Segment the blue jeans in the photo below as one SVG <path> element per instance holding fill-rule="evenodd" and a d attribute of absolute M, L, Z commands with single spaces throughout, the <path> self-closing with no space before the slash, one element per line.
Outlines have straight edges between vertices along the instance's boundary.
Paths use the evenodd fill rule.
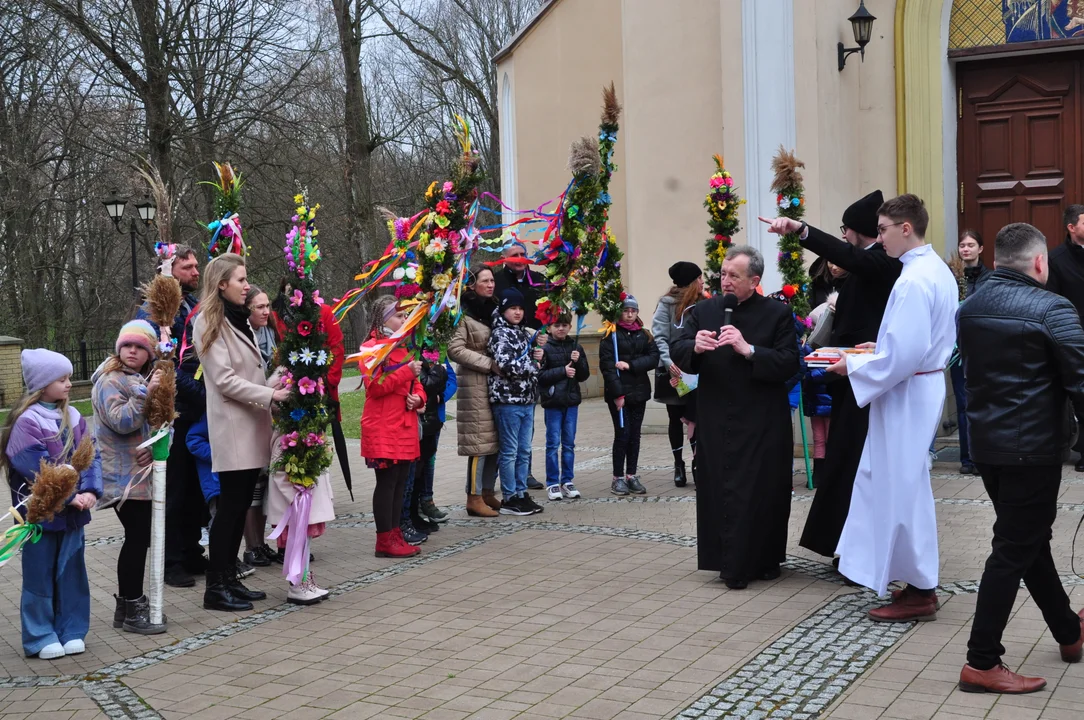
<path fill-rule="evenodd" d="M 507 500 L 515 496 L 522 496 L 526 494 L 527 486 L 526 479 L 528 474 L 533 436 L 533 423 L 534 405 L 492 404 L 492 410 L 499 437 L 498 465 L 503 499 Z"/>
<path fill-rule="evenodd" d="M 414 490 L 415 482 L 421 479 L 417 477 L 418 469 L 418 461 L 410 463 L 403 491 L 403 503 L 400 515 L 400 525 L 404 524 L 410 519 L 411 497 Z"/>
<path fill-rule="evenodd" d="M 950 374 L 956 406 L 959 437 L 960 460 L 962 465 L 967 465 L 971 464 L 969 449 L 968 422 L 966 412 L 966 398 L 965 385 L 962 362 L 959 361 L 955 364 L 950 366 Z"/>
<path fill-rule="evenodd" d="M 423 442 L 422 455 L 420 461 L 422 465 L 421 476 L 423 483 L 421 497 L 422 502 L 433 499 L 434 495 L 434 486 L 436 457 L 435 455 L 439 442 L 441 431 L 438 430 L 431 440 L 433 453 L 427 455 L 424 441 L 429 438 L 423 438 Z"/>
<path fill-rule="evenodd" d="M 38 543 L 27 543 L 22 550 L 23 583 L 21 601 L 22 646 L 27 657 L 36 655 L 47 645 L 85 638 L 89 630 L 90 618 L 90 593 L 84 553 L 84 529 L 59 532 L 44 531 Z"/>
<path fill-rule="evenodd" d="M 573 482 L 574 477 L 575 441 L 578 417 L 578 406 L 564 408 L 544 408 L 544 416 L 546 431 L 546 485 L 551 486 Z"/>

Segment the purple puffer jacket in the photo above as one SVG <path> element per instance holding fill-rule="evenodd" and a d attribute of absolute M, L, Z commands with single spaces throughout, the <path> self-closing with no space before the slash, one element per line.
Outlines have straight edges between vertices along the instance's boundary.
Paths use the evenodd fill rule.
<path fill-rule="evenodd" d="M 70 453 L 62 458 L 64 442 L 59 432 L 61 416 L 58 410 L 48 408 L 40 403 L 32 406 L 17 419 L 12 429 L 6 452 L 10 465 L 8 476 L 14 505 L 27 495 L 43 459 L 54 464 L 65 463 L 70 460 Z M 91 518 L 90 511 L 67 506 L 64 510 L 42 526 L 44 530 L 58 532 L 77 529 L 89 523 Z M 90 492 L 100 498 L 102 493 L 101 456 L 95 447 L 95 457 L 91 466 L 82 473 L 75 493 Z M 77 447 L 88 430 L 86 420 L 70 405 L 67 410 L 74 433 L 72 448 Z"/>

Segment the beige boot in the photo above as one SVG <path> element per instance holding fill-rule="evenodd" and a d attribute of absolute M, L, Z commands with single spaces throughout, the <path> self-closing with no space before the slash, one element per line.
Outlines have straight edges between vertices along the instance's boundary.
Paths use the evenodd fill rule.
<path fill-rule="evenodd" d="M 499 513 L 487 505 L 482 496 L 478 495 L 468 495 L 466 506 L 466 510 L 469 516 L 490 518 L 497 517 Z"/>
<path fill-rule="evenodd" d="M 501 501 L 496 497 L 495 490 L 483 490 L 482 498 L 485 504 L 494 511 L 499 511 L 501 507 Z"/>

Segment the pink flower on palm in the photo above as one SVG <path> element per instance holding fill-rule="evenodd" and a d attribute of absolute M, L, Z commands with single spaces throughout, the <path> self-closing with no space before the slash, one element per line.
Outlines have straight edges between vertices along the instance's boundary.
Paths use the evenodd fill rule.
<path fill-rule="evenodd" d="M 301 395 L 312 394 L 316 392 L 317 387 L 317 383 L 310 378 L 306 377 L 300 379 L 297 383 L 299 391 Z"/>

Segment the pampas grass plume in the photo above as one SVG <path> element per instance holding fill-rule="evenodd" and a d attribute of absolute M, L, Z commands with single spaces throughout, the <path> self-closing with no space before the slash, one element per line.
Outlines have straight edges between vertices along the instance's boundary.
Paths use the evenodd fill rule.
<path fill-rule="evenodd" d="M 571 144 L 568 167 L 574 176 L 586 175 L 591 176 L 597 176 L 601 171 L 601 159 L 599 153 L 599 147 L 597 139 L 590 137 L 582 137 Z"/>

